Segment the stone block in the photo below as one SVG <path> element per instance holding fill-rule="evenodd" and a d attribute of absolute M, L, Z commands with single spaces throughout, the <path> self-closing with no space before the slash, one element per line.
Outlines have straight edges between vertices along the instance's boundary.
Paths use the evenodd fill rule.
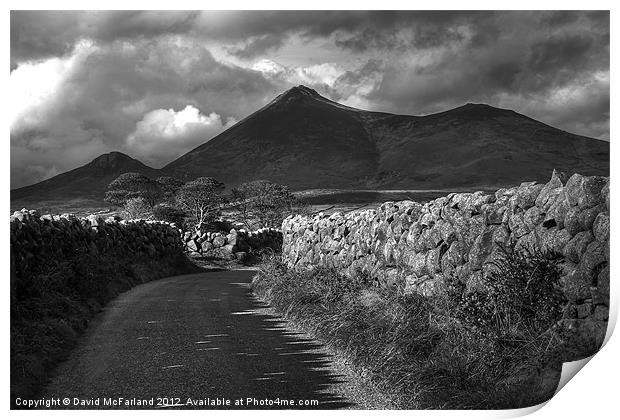
<path fill-rule="evenodd" d="M 216 236 L 212 241 L 212 242 L 214 248 L 219 248 L 225 245 L 226 243 L 226 238 L 222 236 Z"/>
<path fill-rule="evenodd" d="M 582 231 L 577 234 L 567 243 L 562 252 L 565 257 L 570 261 L 576 263 L 580 263 L 581 257 L 585 252 L 588 245 L 595 239 L 591 232 L 587 231 Z"/>
<path fill-rule="evenodd" d="M 608 212 L 600 212 L 596 217 L 593 223 L 593 230 L 594 236 L 600 243 L 604 243 L 609 241 L 610 229 L 610 218 Z"/>

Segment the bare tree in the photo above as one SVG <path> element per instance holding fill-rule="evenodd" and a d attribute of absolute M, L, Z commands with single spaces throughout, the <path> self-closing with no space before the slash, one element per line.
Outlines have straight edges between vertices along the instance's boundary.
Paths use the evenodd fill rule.
<path fill-rule="evenodd" d="M 193 221 L 197 229 L 203 224 L 214 220 L 221 214 L 222 198 L 222 193 L 225 187 L 224 184 L 213 178 L 205 177 L 201 177 L 187 183 L 182 186 L 177 192 L 176 196 L 177 202 L 182 209 L 186 211 Z"/>
<path fill-rule="evenodd" d="M 152 215 L 152 205 L 151 207 L 144 198 L 140 197 L 136 197 L 130 198 L 124 203 L 123 209 L 124 217 L 128 219 L 149 219 Z"/>

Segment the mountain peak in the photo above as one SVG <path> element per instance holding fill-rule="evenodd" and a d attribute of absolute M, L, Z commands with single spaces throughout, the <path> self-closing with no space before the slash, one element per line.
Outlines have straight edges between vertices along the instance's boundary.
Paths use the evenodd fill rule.
<path fill-rule="evenodd" d="M 311 88 L 307 87 L 303 85 L 298 85 L 300 86 L 295 86 L 284 92 L 276 97 L 272 103 L 287 105 L 294 103 L 303 102 L 309 100 L 326 100 L 318 92 Z"/>
<path fill-rule="evenodd" d="M 303 85 L 299 85 L 294 87 L 285 92 L 285 95 L 301 95 L 311 97 L 316 97 L 320 98 L 321 96 L 317 91 L 311 88 L 307 87 Z"/>
<path fill-rule="evenodd" d="M 106 153 L 99 156 L 91 161 L 90 165 L 96 166 L 102 168 L 109 169 L 107 168 L 113 169 L 125 165 L 126 163 L 136 161 L 133 158 L 121 152 L 114 151 L 112 152 Z"/>
<path fill-rule="evenodd" d="M 141 162 L 121 152 L 114 151 L 100 155 L 87 164 L 60 174 L 36 184 L 16 189 L 11 191 L 11 200 L 22 199 L 38 201 L 53 200 L 70 200 L 74 198 L 88 198 L 100 201 L 109 183 L 123 173 L 130 172 L 139 172 L 151 178 L 155 178 L 162 175 L 160 171 L 145 165 Z"/>
<path fill-rule="evenodd" d="M 477 120 L 502 116 L 508 116 L 517 114 L 513 111 L 482 103 L 468 103 L 466 104 L 444 112 L 434 115 L 451 114 L 470 120 Z"/>

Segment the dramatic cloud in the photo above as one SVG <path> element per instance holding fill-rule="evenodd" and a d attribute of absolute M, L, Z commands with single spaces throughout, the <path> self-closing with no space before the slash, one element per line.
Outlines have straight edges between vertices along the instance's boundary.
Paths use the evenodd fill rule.
<path fill-rule="evenodd" d="M 488 11 L 221 11 L 217 12 L 127 11 L 12 11 L 11 16 L 11 187 L 26 185 L 83 164 L 102 153 L 117 149 L 158 167 L 207 140 L 259 108 L 292 85 L 305 84 L 336 101 L 360 108 L 404 114 L 429 114 L 476 101 L 514 110 L 565 130 L 609 140 L 609 13 L 581 11 L 496 12 Z"/>
<path fill-rule="evenodd" d="M 199 144 L 198 132 L 204 134 L 202 142 L 207 141 L 229 121 L 251 113 L 268 98 L 283 90 L 286 86 L 276 86 L 255 71 L 217 62 L 208 50 L 198 44 L 173 37 L 167 37 L 152 41 L 118 41 L 103 45 L 81 43 L 67 56 L 22 64 L 11 72 L 11 96 L 17 99 L 11 121 L 12 171 L 12 187 L 42 180 L 47 175 L 75 168 L 108 151 L 119 150 L 156 165 L 162 165 Z M 159 142 L 165 135 L 155 137 L 150 148 L 139 134 L 135 137 L 137 124 L 151 111 L 161 109 L 187 110 L 187 105 L 208 112 L 212 130 L 194 130 L 172 145 L 165 147 Z"/>
<path fill-rule="evenodd" d="M 537 29 L 541 20 L 550 19 L 548 15 L 530 14 L 526 20 L 519 14 L 502 14 L 485 19 L 485 26 L 499 32 L 495 40 L 480 42 L 479 27 L 463 32 L 462 39 L 400 55 L 399 59 L 387 62 L 375 71 L 383 75 L 380 85 L 368 95 L 369 99 L 389 110 L 396 105 L 405 113 L 432 113 L 466 102 L 482 102 L 519 111 L 550 124 L 579 134 L 609 139 L 608 117 L 609 105 L 609 65 L 609 35 L 608 16 L 592 15 L 578 15 L 566 25 L 542 31 Z M 580 109 L 585 113 L 579 117 L 573 110 Z"/>
<path fill-rule="evenodd" d="M 108 42 L 120 39 L 151 38 L 155 36 L 186 32 L 191 29 L 191 23 L 197 16 L 197 12 L 153 11 L 109 11 L 105 12 L 93 11 L 11 11 L 11 60 L 12 66 L 23 60 L 45 58 L 67 54 L 73 50 L 74 45 L 82 39 Z"/>
<path fill-rule="evenodd" d="M 280 36 L 270 34 L 251 38 L 246 44 L 239 48 L 234 48 L 229 52 L 241 58 L 252 58 L 276 49 L 284 45 L 285 39 Z"/>
<path fill-rule="evenodd" d="M 135 131 L 129 135 L 127 140 L 128 146 L 135 154 L 143 157 L 145 163 L 159 167 L 169 162 L 171 158 L 178 157 L 187 151 L 203 143 L 236 123 L 235 119 L 230 119 L 224 124 L 221 117 L 217 113 L 212 113 L 207 116 L 201 114 L 199 110 L 189 104 L 184 109 L 177 112 L 172 109 L 159 109 L 149 112 L 137 123 Z"/>
<path fill-rule="evenodd" d="M 323 91 L 329 91 L 336 81 L 347 72 L 340 65 L 333 63 L 326 63 L 316 64 L 304 67 L 303 66 L 295 67 L 286 67 L 268 59 L 262 59 L 252 65 L 252 69 L 260 72 L 267 78 L 273 80 L 277 80 L 290 85 L 303 84 L 315 86 L 321 86 Z M 337 95 L 336 91 L 331 93 Z"/>

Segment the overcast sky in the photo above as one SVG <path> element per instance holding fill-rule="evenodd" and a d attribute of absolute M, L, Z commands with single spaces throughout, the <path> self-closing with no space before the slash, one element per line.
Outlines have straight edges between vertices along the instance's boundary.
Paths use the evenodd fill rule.
<path fill-rule="evenodd" d="M 11 12 L 11 148 L 11 188 L 24 186 L 84 164 L 101 154 L 117 149 L 158 168 L 216 135 L 293 85 L 303 84 L 336 101 L 359 108 L 403 114 L 422 115 L 449 109 L 472 101 L 512 109 L 559 128 L 582 135 L 609 140 L 609 14 L 605 12 L 225 12 L 24 12 Z"/>

